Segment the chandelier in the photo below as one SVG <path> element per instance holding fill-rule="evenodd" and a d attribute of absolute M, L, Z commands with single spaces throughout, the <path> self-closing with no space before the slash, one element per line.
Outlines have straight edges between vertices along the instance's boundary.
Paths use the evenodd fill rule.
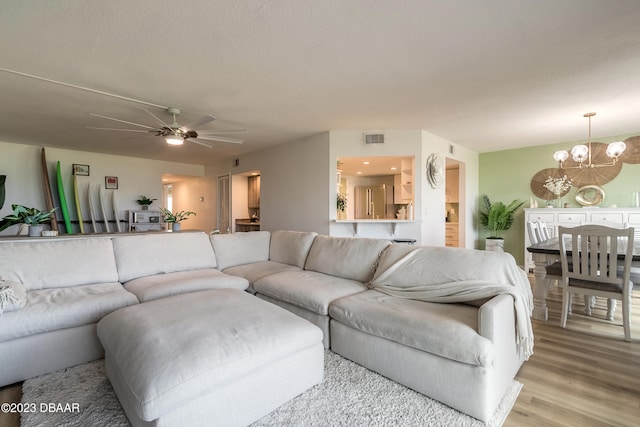
<path fill-rule="evenodd" d="M 569 152 L 562 150 L 555 152 L 553 156 L 555 160 L 559 162 L 559 167 L 564 169 L 606 167 L 615 165 L 619 157 L 624 151 L 626 147 L 625 143 L 621 141 L 609 143 L 606 150 L 606 154 L 611 160 L 597 164 L 592 161 L 591 134 L 591 117 L 597 114 L 594 112 L 584 114 L 589 120 L 589 126 L 588 141 L 587 145 L 582 144 L 574 146 L 571 150 L 572 160 L 579 164 L 575 166 L 563 166 L 564 162 L 569 158 Z"/>

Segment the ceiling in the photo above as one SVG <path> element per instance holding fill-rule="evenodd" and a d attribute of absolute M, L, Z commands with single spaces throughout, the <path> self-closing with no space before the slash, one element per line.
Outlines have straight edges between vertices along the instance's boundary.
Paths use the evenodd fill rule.
<path fill-rule="evenodd" d="M 587 133 L 586 111 L 598 112 L 592 123 L 593 137 L 640 133 L 640 3 L 636 0 L 484 0 L 340 0 L 216 1 L 120 0 L 77 2 L 4 0 L 0 18 L 0 68 L 32 76 L 0 70 L 0 141 L 59 147 L 148 158 L 205 164 L 218 158 L 246 153 L 331 130 L 421 129 L 479 152 L 586 139 Z M 95 113 L 155 127 L 153 119 L 138 107 L 145 107 L 164 120 L 171 120 L 162 107 L 177 107 L 183 110 L 178 122 L 187 124 L 209 113 L 218 117 L 207 129 L 247 128 L 244 145 L 218 143 L 211 149 L 192 144 L 169 148 L 160 137 L 132 133 L 91 130 L 87 126 L 110 127 L 115 124 L 87 114 Z"/>

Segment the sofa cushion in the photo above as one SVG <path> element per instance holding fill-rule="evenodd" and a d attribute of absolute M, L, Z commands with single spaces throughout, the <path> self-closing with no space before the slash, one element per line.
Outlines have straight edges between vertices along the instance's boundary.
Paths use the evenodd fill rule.
<path fill-rule="evenodd" d="M 1 319 L 0 342 L 41 333 L 95 323 L 107 314 L 121 307 L 137 304 L 138 301 L 134 295 L 124 289 L 120 283 L 105 283 L 65 288 L 53 288 L 31 291 L 27 292 L 27 305 L 21 310 L 3 314 Z"/>
<path fill-rule="evenodd" d="M 28 291 L 33 290 L 51 288 L 69 287 L 99 283 L 118 282 L 118 277 L 111 238 L 74 238 L 55 240 L 44 240 L 17 242 L 8 242 L 0 244 L 0 278 L 24 284 Z"/>
<path fill-rule="evenodd" d="M 314 240 L 308 255 L 305 269 L 343 278 L 367 283 L 372 277 L 380 254 L 391 242 L 379 239 L 334 237 L 317 235 Z"/>
<path fill-rule="evenodd" d="M 302 271 L 288 271 L 267 276 L 255 282 L 253 286 L 258 293 L 305 309 L 321 315 L 328 315 L 329 304 L 334 300 L 366 290 L 366 288 L 361 282 L 323 274 L 317 272 L 300 270 Z"/>
<path fill-rule="evenodd" d="M 246 279 L 225 274 L 215 269 L 202 269 L 196 270 L 183 271 L 142 277 L 129 281 L 124 284 L 125 288 L 136 296 L 140 302 L 144 302 L 179 294 L 216 289 L 229 288 L 245 290 L 249 285 Z"/>
<path fill-rule="evenodd" d="M 225 274 L 242 277 L 248 280 L 250 287 L 258 280 L 269 275 L 286 271 L 300 271 L 301 269 L 295 266 L 273 261 L 261 261 L 258 262 L 240 265 L 227 268 L 224 271 Z"/>
<path fill-rule="evenodd" d="M 468 305 L 431 303 L 394 297 L 371 290 L 334 301 L 328 310 L 332 319 L 357 330 L 449 359 L 472 365 L 489 366 L 494 359 L 494 349 L 490 340 L 478 334 L 478 309 Z"/>
<path fill-rule="evenodd" d="M 201 232 L 186 232 L 182 233 L 162 233 L 121 236 L 113 238 L 113 246 L 120 281 L 124 283 L 140 277 L 172 272 L 210 268 L 216 268 L 216 260 L 207 235 Z"/>
<path fill-rule="evenodd" d="M 233 266 L 269 260 L 269 249 L 271 232 L 263 231 L 255 232 L 242 232 L 230 234 L 216 234 L 210 236 L 211 241 L 219 269 L 222 270 Z"/>
<path fill-rule="evenodd" d="M 271 235 L 269 259 L 280 263 L 293 265 L 303 269 L 311 246 L 318 233 L 311 232 L 285 231 L 281 230 L 272 232 Z"/>

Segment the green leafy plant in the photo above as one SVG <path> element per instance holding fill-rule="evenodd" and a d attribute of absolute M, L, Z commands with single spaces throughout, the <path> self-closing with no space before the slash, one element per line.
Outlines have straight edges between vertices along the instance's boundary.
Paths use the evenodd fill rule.
<path fill-rule="evenodd" d="M 164 208 L 160 208 L 167 223 L 178 223 L 183 221 L 187 219 L 191 215 L 196 215 L 196 213 L 191 211 L 181 211 L 174 213 Z"/>
<path fill-rule="evenodd" d="M 152 201 L 158 200 L 155 198 L 151 199 L 146 196 L 142 195 L 140 199 L 136 200 L 139 205 L 146 206 L 150 205 L 154 202 Z"/>
<path fill-rule="evenodd" d="M 502 239 L 502 233 L 510 228 L 513 224 L 515 212 L 524 204 L 525 201 L 513 200 L 508 206 L 501 202 L 497 202 L 492 204 L 488 196 L 484 195 L 482 199 L 479 218 L 481 225 L 488 229 L 490 233 L 489 239 Z"/>
<path fill-rule="evenodd" d="M 15 224 L 20 224 L 22 223 L 30 225 L 35 225 L 50 221 L 56 208 L 54 208 L 50 211 L 41 211 L 35 208 L 28 208 L 24 206 L 16 204 L 12 204 L 13 213 L 4 217 L 0 222 L 0 231 L 1 231 Z"/>
<path fill-rule="evenodd" d="M 346 209 L 347 200 L 346 195 L 340 194 L 342 193 L 337 193 L 337 208 L 339 211 L 344 212 Z"/>

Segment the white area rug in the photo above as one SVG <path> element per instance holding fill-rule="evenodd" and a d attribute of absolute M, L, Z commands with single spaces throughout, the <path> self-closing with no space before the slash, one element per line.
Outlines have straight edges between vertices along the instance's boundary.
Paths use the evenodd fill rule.
<path fill-rule="evenodd" d="M 385 378 L 330 351 L 325 351 L 325 379 L 321 384 L 312 388 L 252 425 L 254 427 L 279 426 L 421 426 L 466 427 L 485 426 L 482 422 Z M 22 413 L 22 427 L 48 426 L 129 426 L 128 421 L 122 410 L 110 384 L 104 373 L 104 361 L 100 360 L 24 381 L 22 403 L 33 404 L 39 409 L 42 403 L 62 404 L 60 408 L 64 409 L 64 405 L 78 403 L 80 410 L 76 412 L 46 412 Z M 522 387 L 521 383 L 513 381 L 488 426 L 501 426 L 509 413 Z"/>

